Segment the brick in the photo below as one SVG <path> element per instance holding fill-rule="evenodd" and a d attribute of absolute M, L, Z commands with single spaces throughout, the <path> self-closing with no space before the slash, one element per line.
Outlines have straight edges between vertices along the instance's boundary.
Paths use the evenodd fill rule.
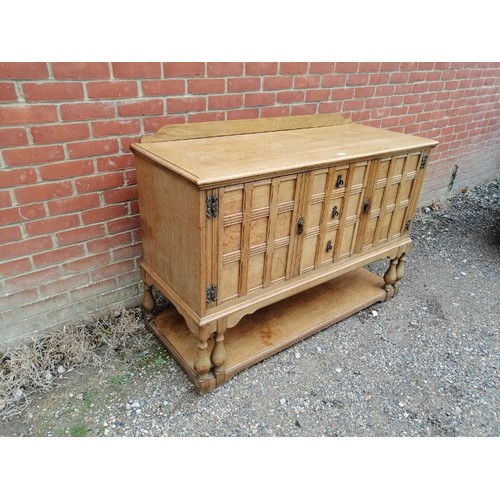
<path fill-rule="evenodd" d="M 18 187 L 14 192 L 18 203 L 30 203 L 39 201 L 43 201 L 70 195 L 73 193 L 73 188 L 70 181 L 62 181 L 58 182 L 53 182 L 34 185 L 27 187 Z"/>
<path fill-rule="evenodd" d="M 358 87 L 354 89 L 354 97 L 357 98 L 365 98 L 374 96 L 375 92 L 375 87 Z"/>
<path fill-rule="evenodd" d="M 134 155 L 125 155 L 121 155 L 111 156 L 106 156 L 97 158 L 97 172 L 109 172 L 115 170 L 122 170 L 126 168 L 131 167 L 135 164 L 134 159 Z"/>
<path fill-rule="evenodd" d="M 17 168 L 15 169 L 4 169 L 0 170 L 0 188 L 8 188 L 19 185 L 32 184 L 36 183 L 37 179 L 36 172 L 34 168 Z"/>
<path fill-rule="evenodd" d="M 46 252 L 33 255 L 32 258 L 35 266 L 39 268 L 62 263 L 74 258 L 84 256 L 84 249 L 83 245 L 75 245 L 57 249 Z"/>
<path fill-rule="evenodd" d="M 274 105 L 276 98 L 276 93 L 272 92 L 262 92 L 258 93 L 251 93 L 245 94 L 244 102 L 246 106 L 263 106 Z"/>
<path fill-rule="evenodd" d="M 106 62 L 54 62 L 52 65 L 53 74 L 56 79 L 71 80 L 107 79 L 111 78 L 109 64 Z"/>
<path fill-rule="evenodd" d="M 150 133 L 155 132 L 165 125 L 178 124 L 182 124 L 186 123 L 186 119 L 184 115 L 163 115 L 161 116 L 147 117 L 143 117 L 142 121 L 143 121 L 144 132 L 147 134 Z"/>
<path fill-rule="evenodd" d="M 24 290 L 31 289 L 60 277 L 60 272 L 57 268 L 53 267 L 51 268 L 32 272 L 26 275 L 8 279 L 5 283 L 8 292 L 10 293 Z"/>
<path fill-rule="evenodd" d="M 43 297 L 49 297 L 63 293 L 69 290 L 73 290 L 89 284 L 91 278 L 86 274 L 78 274 L 78 275 L 67 277 L 53 281 L 39 287 L 40 295 Z"/>
<path fill-rule="evenodd" d="M 330 99 L 330 95 L 331 91 L 328 89 L 310 89 L 306 91 L 305 97 L 305 101 L 307 102 L 322 101 L 326 101 Z"/>
<path fill-rule="evenodd" d="M 416 71 L 418 68 L 419 63 L 417 62 L 400 62 L 400 71 L 411 72 Z"/>
<path fill-rule="evenodd" d="M 261 111 L 261 115 L 263 118 L 267 118 L 285 116 L 289 116 L 290 114 L 290 107 L 288 106 L 272 106 L 274 107 L 264 108 Z"/>
<path fill-rule="evenodd" d="M 380 67 L 380 71 L 383 72 L 390 72 L 399 71 L 400 66 L 400 62 L 381 62 Z"/>
<path fill-rule="evenodd" d="M 284 75 L 297 74 L 302 74 L 307 73 L 308 66 L 308 62 L 281 62 L 279 66 L 279 70 L 280 74 Z"/>
<path fill-rule="evenodd" d="M 276 93 L 276 103 L 299 103 L 304 101 L 305 95 L 305 91 L 297 91 L 294 90 L 290 91 L 284 91 Z"/>
<path fill-rule="evenodd" d="M 292 116 L 303 115 L 316 114 L 317 109 L 317 104 L 299 104 L 297 105 L 293 105 L 291 106 L 290 115 Z"/>
<path fill-rule="evenodd" d="M 128 209 L 126 203 L 121 203 L 123 204 L 110 205 L 85 211 L 81 213 L 82 220 L 85 225 L 93 224 L 104 221 L 111 220 L 123 217 L 128 214 Z"/>
<path fill-rule="evenodd" d="M 31 269 L 31 263 L 28 257 L 2 263 L 0 263 L 0 278 L 4 278 L 29 272 Z"/>
<path fill-rule="evenodd" d="M 141 126 L 140 121 L 137 117 L 133 119 L 125 120 L 98 121 L 92 122 L 92 129 L 94 137 L 105 137 L 113 135 L 120 135 L 137 134 L 141 132 Z"/>
<path fill-rule="evenodd" d="M 98 297 L 105 293 L 116 289 L 116 280 L 113 278 L 109 279 L 83 287 L 71 291 L 71 297 L 72 301 L 82 301 L 86 299 Z"/>
<path fill-rule="evenodd" d="M 328 113 L 337 113 L 341 111 L 341 102 L 336 101 L 338 102 L 322 102 L 318 104 L 318 112 L 319 114 Z"/>
<path fill-rule="evenodd" d="M 340 73 L 355 73 L 357 72 L 359 67 L 359 63 L 357 62 L 336 62 L 335 65 L 335 72 Z"/>
<path fill-rule="evenodd" d="M 62 246 L 69 245 L 99 238 L 105 236 L 105 228 L 103 224 L 99 224 L 90 226 L 78 228 L 66 231 L 58 232 L 56 235 L 56 240 L 58 245 Z"/>
<path fill-rule="evenodd" d="M 160 78 L 162 69 L 161 67 L 161 63 L 157 62 L 113 62 L 112 65 L 113 74 L 115 78 L 131 78 L 135 79 L 150 78 Z"/>
<path fill-rule="evenodd" d="M 8 82 L 0 82 L 0 102 L 8 102 L 17 101 L 18 99 L 16 88 L 14 83 Z"/>
<path fill-rule="evenodd" d="M 376 90 L 375 95 L 378 96 L 389 96 L 394 94 L 395 92 L 395 85 L 380 85 L 376 87 Z"/>
<path fill-rule="evenodd" d="M 206 97 L 182 97 L 180 98 L 167 98 L 167 113 L 183 113 L 195 111 L 206 111 Z"/>
<path fill-rule="evenodd" d="M 367 74 L 349 74 L 347 77 L 346 85 L 351 86 L 356 86 L 367 85 L 369 81 L 369 75 Z"/>
<path fill-rule="evenodd" d="M 243 106 L 243 94 L 226 94 L 228 95 L 216 96 L 208 96 L 208 109 L 221 109 L 238 108 Z"/>
<path fill-rule="evenodd" d="M 43 123 L 56 122 L 58 118 L 56 106 L 52 105 L 13 105 L 11 106 L 4 106 L 0 107 L 0 122 L 2 126 L 13 125 L 26 125 L 34 123 Z"/>
<path fill-rule="evenodd" d="M 240 78 L 229 78 L 227 81 L 227 91 L 230 93 L 236 92 L 240 92 L 253 91 L 260 90 L 261 83 L 261 79 L 257 77 L 244 77 Z"/>
<path fill-rule="evenodd" d="M 140 100 L 129 102 L 122 103 L 118 103 L 118 116 L 139 116 L 148 115 L 163 114 L 164 110 L 163 101 L 159 99 L 149 99 L 147 100 Z"/>
<path fill-rule="evenodd" d="M 42 126 L 35 126 L 31 127 L 31 131 L 34 143 L 39 144 L 58 143 L 84 139 L 88 139 L 90 137 L 89 126 L 85 123 L 68 123 L 64 124 L 58 124 Z"/>
<path fill-rule="evenodd" d="M 167 62 L 163 63 L 163 67 L 164 77 L 178 77 L 182 76 L 186 77 L 201 76 L 205 76 L 205 62 Z"/>
<path fill-rule="evenodd" d="M 41 237 L 26 239 L 18 242 L 2 245 L 2 259 L 7 260 L 17 258 L 26 255 L 32 255 L 52 248 L 52 238 L 49 236 L 41 236 Z"/>
<path fill-rule="evenodd" d="M 49 76 L 47 64 L 43 62 L 0 62 L 0 79 L 30 80 L 46 78 Z"/>
<path fill-rule="evenodd" d="M 0 147 L 4 147 L 23 146 L 28 145 L 28 139 L 27 134 L 25 128 L 4 128 L 0 130 Z"/>
<path fill-rule="evenodd" d="M 21 240 L 22 236 L 20 228 L 17 224 L 12 226 L 0 227 L 0 244 L 12 242 Z"/>
<path fill-rule="evenodd" d="M 67 148 L 70 159 L 81 158 L 111 154 L 116 154 L 118 151 L 118 143 L 116 139 L 103 139 L 99 140 L 93 140 L 81 142 L 68 143 Z"/>
<path fill-rule="evenodd" d="M 320 76 L 315 75 L 301 76 L 295 76 L 294 79 L 294 84 L 293 84 L 295 88 L 311 88 L 320 86 L 321 78 Z"/>
<path fill-rule="evenodd" d="M 210 112 L 205 112 L 190 114 L 188 117 L 188 123 L 195 123 L 215 121 L 221 121 L 225 120 L 225 111 L 212 111 Z"/>
<path fill-rule="evenodd" d="M 111 264 L 111 265 L 99 268 L 91 272 L 91 277 L 93 281 L 97 281 L 101 282 L 109 278 L 132 271 L 134 267 L 133 261 L 128 260 Z"/>
<path fill-rule="evenodd" d="M 64 159 L 65 154 L 62 146 L 58 145 L 52 145 L 50 146 L 39 146 L 29 147 L 10 149 L 3 152 L 4 159 L 7 165 L 12 166 L 37 165 L 41 163 L 45 163 Z"/>
<path fill-rule="evenodd" d="M 93 161 L 89 159 L 87 160 L 79 160 L 56 163 L 41 166 L 39 169 L 41 179 L 47 181 L 64 179 L 92 174 L 94 171 Z"/>
<path fill-rule="evenodd" d="M 202 79 L 194 79 L 188 80 L 187 84 L 188 94 L 207 94 L 224 93 L 226 84 L 224 79 L 218 78 L 204 78 Z"/>
<path fill-rule="evenodd" d="M 311 62 L 309 68 L 309 73 L 312 74 L 328 74 L 333 72 L 334 70 L 335 63 L 331 62 Z"/>
<path fill-rule="evenodd" d="M 45 216 L 45 209 L 42 203 L 27 205 L 17 207 L 7 208 L 0 211 L 0 220 L 4 226 L 5 225 L 20 223 L 24 222 L 28 220 L 40 218 Z"/>
<path fill-rule="evenodd" d="M 115 116 L 115 111 L 114 104 L 110 103 L 73 103 L 69 104 L 64 104 L 60 106 L 62 119 L 65 121 L 81 121 L 99 118 L 111 118 Z"/>
<path fill-rule="evenodd" d="M 123 172 L 113 172 L 92 176 L 88 176 L 80 178 L 75 181 L 75 186 L 78 194 L 81 194 L 91 192 L 99 192 L 104 190 L 123 186 L 124 182 Z"/>
<path fill-rule="evenodd" d="M 394 72 L 390 74 L 389 79 L 389 83 L 404 83 L 408 82 L 409 76 L 409 74 L 404 72 Z"/>
<path fill-rule="evenodd" d="M 239 62 L 207 62 L 207 76 L 239 76 L 243 74 L 244 63 Z"/>
<path fill-rule="evenodd" d="M 84 96 L 83 87 L 82 83 L 72 82 L 57 82 L 45 82 L 43 83 L 23 83 L 22 87 L 26 101 L 56 101 L 58 102 L 70 100 L 83 100 Z"/>
<path fill-rule="evenodd" d="M 115 220 L 109 221 L 107 224 L 108 233 L 113 234 L 132 230 L 140 227 L 140 221 L 138 216 L 133 216 L 131 217 L 126 217 Z"/>
<path fill-rule="evenodd" d="M 254 119 L 259 117 L 259 108 L 247 108 L 243 109 L 229 110 L 227 112 L 227 120 L 244 119 Z"/>
<path fill-rule="evenodd" d="M 274 62 L 246 62 L 245 65 L 245 75 L 253 75 L 257 76 L 264 75 L 276 75 L 278 68 L 278 63 Z"/>
<path fill-rule="evenodd" d="M 274 77 L 264 77 L 263 82 L 263 90 L 274 90 L 291 89 L 293 82 L 293 77 L 287 76 L 278 76 Z"/>
<path fill-rule="evenodd" d="M 367 72 L 368 73 L 375 73 L 379 72 L 380 68 L 380 62 L 360 62 L 358 71 L 361 73 Z"/>
<path fill-rule="evenodd" d="M 335 74 L 333 75 L 323 75 L 321 79 L 321 87 L 342 87 L 346 84 L 347 76 L 342 74 Z"/>
<path fill-rule="evenodd" d="M 138 198 L 137 193 L 137 186 L 131 186 L 129 187 L 125 187 L 118 189 L 113 189 L 109 190 L 104 193 L 104 199 L 107 204 L 119 203 L 124 201 L 135 200 Z"/>
<path fill-rule="evenodd" d="M 141 135 L 135 135 L 133 136 L 125 137 L 121 137 L 119 140 L 120 146 L 120 150 L 124 157 L 125 156 L 130 156 L 130 160 L 133 162 L 134 161 L 134 157 L 132 153 L 130 148 L 131 144 L 140 142 Z"/>
<path fill-rule="evenodd" d="M 381 73 L 373 73 L 369 75 L 369 85 L 378 85 L 385 84 L 389 82 L 389 74 Z"/>
<path fill-rule="evenodd" d="M 362 100 L 347 100 L 343 102 L 343 106 L 342 107 L 343 111 L 348 111 L 359 110 L 363 109 L 364 105 Z"/>
<path fill-rule="evenodd" d="M 333 88 L 331 92 L 331 99 L 339 100 L 352 99 L 354 96 L 354 89 L 352 88 L 347 88 L 337 89 Z"/>
<path fill-rule="evenodd" d="M 89 252 L 94 253 L 98 253 L 103 251 L 107 251 L 113 248 L 130 245 L 132 243 L 131 236 L 131 232 L 125 232 L 90 241 L 86 243 Z"/>
<path fill-rule="evenodd" d="M 376 108 L 383 107 L 385 103 L 385 97 L 380 97 L 376 98 L 365 98 L 364 101 L 364 105 L 365 109 L 372 108 Z"/>
<path fill-rule="evenodd" d="M 12 202 L 10 194 L 7 190 L 3 190 L 5 191 L 0 191 L 0 207 L 4 208 L 5 207 L 10 207 L 12 204 Z"/>
<path fill-rule="evenodd" d="M 175 79 L 169 79 L 167 80 L 146 80 L 142 82 L 142 88 L 144 96 L 158 96 L 179 95 L 183 95 L 185 92 L 185 86 L 186 88 L 185 80 Z"/>
<path fill-rule="evenodd" d="M 87 94 L 90 99 L 116 99 L 138 97 L 138 86 L 136 81 L 103 81 L 101 82 L 89 82 L 86 84 Z"/>
<path fill-rule="evenodd" d="M 58 215 L 60 214 L 77 212 L 95 207 L 100 206 L 99 194 L 93 193 L 92 194 L 80 195 L 54 200 L 47 203 L 50 216 L 51 215 Z"/>
<path fill-rule="evenodd" d="M 106 265 L 110 263 L 110 259 L 109 252 L 101 253 L 73 260 L 67 261 L 62 264 L 63 271 L 66 275 L 76 273 L 87 272 L 92 269 L 98 268 Z"/>
<path fill-rule="evenodd" d="M 138 243 L 134 245 L 131 245 L 113 250 L 112 253 L 115 261 L 121 261 L 130 259 L 136 257 L 142 256 L 143 252 L 142 245 Z"/>
<path fill-rule="evenodd" d="M 27 233 L 29 237 L 42 235 L 43 234 L 51 234 L 63 230 L 76 227 L 79 225 L 79 217 L 74 214 L 70 215 L 66 215 L 54 217 L 50 217 L 24 224 Z"/>

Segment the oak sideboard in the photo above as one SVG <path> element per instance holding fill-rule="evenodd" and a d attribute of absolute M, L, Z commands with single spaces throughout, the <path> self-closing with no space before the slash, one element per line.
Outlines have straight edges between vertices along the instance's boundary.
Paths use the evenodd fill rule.
<path fill-rule="evenodd" d="M 143 251 L 141 273 L 144 284 L 143 312 L 146 325 L 157 336 L 188 375 L 200 395 L 222 384 L 240 371 L 377 302 L 387 300 L 398 293 L 407 254 L 411 246 L 410 231 L 431 149 L 437 145 L 437 141 L 353 123 L 336 114 L 309 116 L 170 125 L 132 145 L 136 163 Z M 382 278 L 366 269 L 368 263 L 388 258 L 388 270 Z M 158 313 L 152 287 L 166 298 L 171 306 Z"/>

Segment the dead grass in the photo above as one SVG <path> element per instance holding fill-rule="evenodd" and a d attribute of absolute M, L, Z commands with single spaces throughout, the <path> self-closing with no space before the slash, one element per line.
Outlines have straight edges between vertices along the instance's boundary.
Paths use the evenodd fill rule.
<path fill-rule="evenodd" d="M 42 334 L 29 344 L 11 348 L 0 354 L 0 417 L 5 418 L 20 414 L 30 404 L 33 394 L 37 391 L 47 391 L 53 389 L 63 374 L 83 366 L 100 366 L 118 355 L 126 357 L 128 352 L 145 348 L 151 337 L 144 329 L 141 317 L 140 310 L 137 308 L 128 310 L 122 309 L 90 321 L 67 325 L 62 329 Z"/>

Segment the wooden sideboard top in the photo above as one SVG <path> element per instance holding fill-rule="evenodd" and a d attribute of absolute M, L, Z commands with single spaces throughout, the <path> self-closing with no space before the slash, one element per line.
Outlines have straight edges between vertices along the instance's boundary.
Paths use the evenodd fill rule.
<path fill-rule="evenodd" d="M 247 132 L 243 129 L 235 135 L 228 135 L 172 140 L 161 140 L 161 135 L 154 141 L 144 141 L 131 145 L 133 151 L 175 172 L 200 187 L 223 185 L 236 181 L 254 180 L 276 174 L 283 175 L 295 173 L 306 167 L 317 167 L 344 163 L 354 159 L 359 160 L 376 156 L 389 155 L 398 151 L 431 148 L 439 143 L 434 140 L 346 122 L 335 125 L 324 125 L 324 117 L 318 115 L 318 120 L 323 119 L 319 126 L 314 125 L 314 117 L 308 117 L 311 121 L 306 124 L 307 128 L 296 128 L 284 130 L 273 130 L 261 132 Z M 259 120 L 246 120 L 255 123 Z"/>

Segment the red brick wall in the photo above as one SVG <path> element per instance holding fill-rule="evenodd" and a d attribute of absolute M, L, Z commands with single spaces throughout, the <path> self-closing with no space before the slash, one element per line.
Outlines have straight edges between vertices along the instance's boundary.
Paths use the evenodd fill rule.
<path fill-rule="evenodd" d="M 356 122 L 437 139 L 440 143 L 431 157 L 421 204 L 441 199 L 465 186 L 472 186 L 499 176 L 500 63 L 364 62 L 160 63 L 35 63 L 0 63 L 0 344 L 108 307 L 137 304 L 141 293 L 137 268 L 141 252 L 134 160 L 128 146 L 143 134 L 156 131 L 162 124 L 338 112 Z M 455 163 L 459 168 L 453 191 L 446 190 Z"/>

